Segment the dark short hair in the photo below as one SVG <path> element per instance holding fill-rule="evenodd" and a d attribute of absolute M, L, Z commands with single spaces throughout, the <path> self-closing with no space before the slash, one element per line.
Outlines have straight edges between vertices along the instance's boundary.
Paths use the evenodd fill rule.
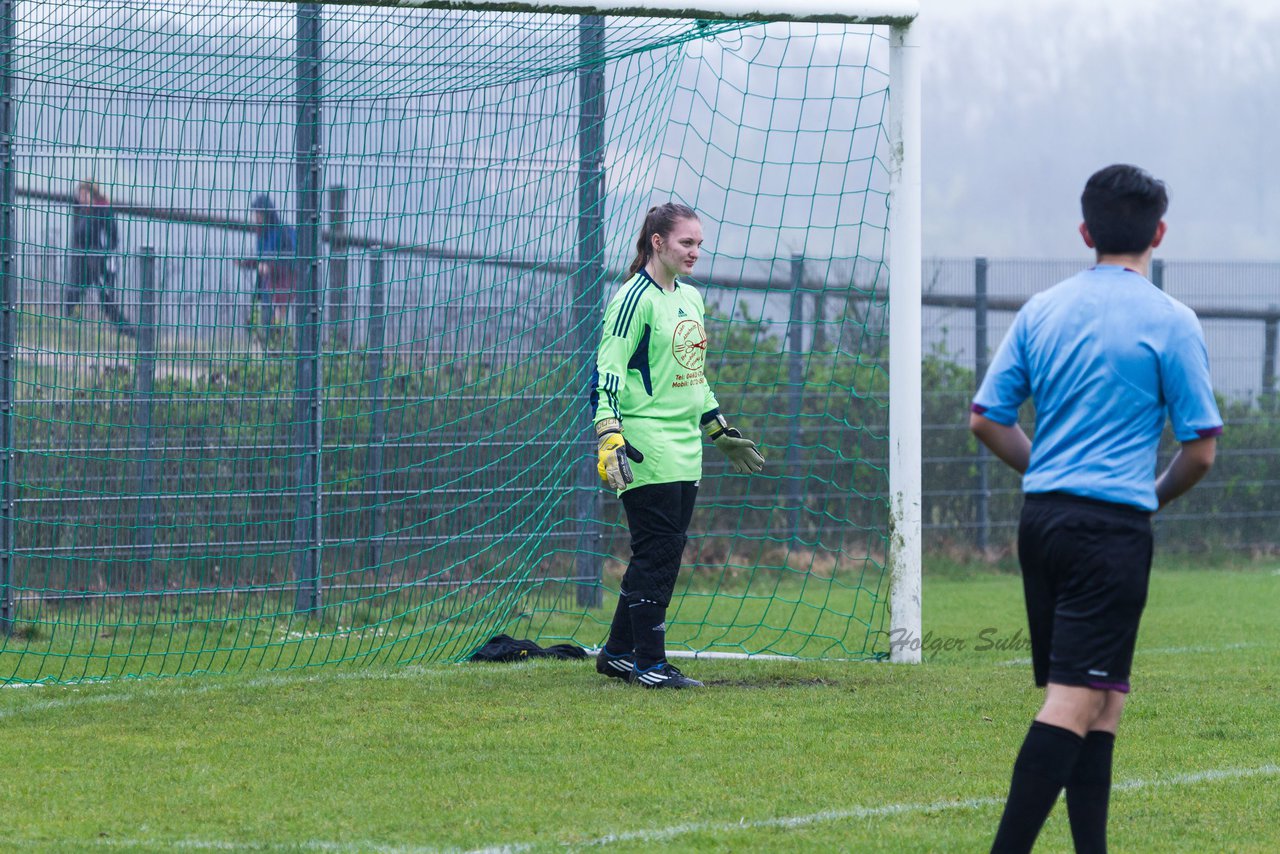
<path fill-rule="evenodd" d="M 1141 168 L 1126 164 L 1116 164 L 1098 171 L 1089 178 L 1081 197 L 1083 217 L 1096 249 L 1100 254 L 1135 254 L 1143 252 L 1151 246 L 1158 225 L 1169 207 L 1166 185 Z"/>

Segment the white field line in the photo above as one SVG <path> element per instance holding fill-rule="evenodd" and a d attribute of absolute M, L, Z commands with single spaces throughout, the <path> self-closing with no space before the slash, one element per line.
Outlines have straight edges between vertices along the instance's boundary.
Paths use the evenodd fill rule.
<path fill-rule="evenodd" d="M 103 837 L 71 843 L 64 839 L 47 842 L 36 840 L 13 840 L 14 844 L 25 850 L 37 849 L 41 846 L 56 848 L 70 844 L 103 848 L 141 848 L 149 850 L 257 851 L 302 851 L 331 852 L 335 854 L 363 854 L 368 851 L 374 854 L 461 854 L 461 850 L 409 845 L 399 845 L 370 842 L 337 842 L 314 840 L 287 843 L 234 841 L 205 839 L 161 839 L 160 838 L 134 837 L 109 838 Z"/>
<path fill-rule="evenodd" d="M 1003 797 L 983 797 L 963 800 L 889 804 L 876 807 L 859 807 L 749 821 L 744 819 L 734 822 L 705 822 L 623 832 L 579 841 L 573 840 L 515 843 L 468 850 L 467 854 L 518 854 L 539 849 L 571 850 L 592 847 L 602 847 L 625 842 L 659 843 L 694 833 L 732 833 L 763 829 L 788 829 L 842 821 L 913 814 L 978 809 L 1003 803 Z M 104 848 L 131 847 L 163 848 L 173 850 L 207 850 L 312 851 L 351 854 L 370 852 L 377 854 L 458 854 L 459 849 L 363 842 L 342 842 L 317 840 L 283 843 L 238 840 L 135 838 L 95 838 L 84 840 L 55 840 L 58 845 L 72 844 Z M 1271 764 L 1250 768 L 1227 768 L 1116 782 L 1112 789 L 1117 792 L 1195 785 L 1260 777 L 1280 777 L 1280 765 Z M 34 848 L 47 843 L 37 840 L 10 840 L 23 848 Z"/>
<path fill-rule="evenodd" d="M 602 847 L 625 842 L 657 843 L 694 833 L 729 833 L 760 829 L 787 829 L 823 823 L 908 814 L 977 809 L 1002 804 L 1004 797 L 988 797 L 953 801 L 890 804 L 877 807 L 859 807 L 841 810 L 828 810 L 810 814 L 749 821 L 744 819 L 737 822 L 705 822 L 618 833 L 587 840 L 491 846 L 474 850 L 467 854 L 514 854 L 542 848 L 571 849 L 590 847 Z M 1152 779 L 1122 781 L 1113 785 L 1113 791 L 1123 792 L 1146 789 L 1193 785 L 1239 779 L 1280 776 L 1280 765 L 1271 764 L 1252 768 L 1228 768 L 1164 776 Z"/>
<path fill-rule="evenodd" d="M 328 670 L 299 677 L 297 670 L 268 673 L 245 680 L 210 678 L 206 675 L 134 678 L 115 678 L 63 684 L 27 683 L 8 683 L 0 688 L 36 688 L 51 692 L 71 692 L 71 696 L 44 699 L 0 709 L 0 719 L 27 713 L 84 705 L 127 701 L 152 690 L 161 691 L 168 695 L 189 696 L 236 688 L 274 687 L 295 682 L 300 678 L 304 681 L 397 680 L 470 672 L 469 667 L 437 665 L 406 665 L 395 669 L 381 670 Z M 1258 643 L 1243 642 L 1217 646 L 1197 646 L 1139 649 L 1140 654 L 1175 654 L 1218 653 L 1262 646 Z M 738 658 L 734 653 L 685 653 L 670 650 L 669 657 Z M 1028 657 L 997 662 L 997 666 L 1027 666 L 1032 662 Z M 91 693 L 96 688 L 117 688 L 126 686 L 130 689 L 129 693 Z M 787 656 L 755 655 L 741 657 L 755 659 L 798 660 Z M 532 662 L 505 665 L 511 669 L 531 666 Z M 200 680 L 200 684 L 180 685 L 185 680 Z"/>
<path fill-rule="evenodd" d="M 801 662 L 800 658 L 790 655 L 758 653 L 742 653 L 719 651 L 704 651 L 668 649 L 665 654 L 669 658 L 697 659 L 708 660 L 727 660 L 778 661 Z M 821 659 L 821 663 L 848 662 L 861 662 L 855 659 L 831 658 Z M 586 648 L 589 657 L 597 655 L 600 651 L 600 647 Z"/>
<path fill-rule="evenodd" d="M 1172 647 L 1145 649 L 1138 647 L 1137 656 L 1152 655 L 1208 654 L 1234 651 L 1244 649 L 1260 647 L 1264 644 L 1253 642 L 1241 642 L 1222 645 L 1217 645 Z M 1005 660 L 997 663 L 997 666 L 1029 666 L 1032 662 L 1030 657 Z"/>
<path fill-rule="evenodd" d="M 195 696 L 240 688 L 276 687 L 299 682 L 316 682 L 366 680 L 399 680 L 446 676 L 464 671 L 452 667 L 408 665 L 394 670 L 333 670 L 304 675 L 294 671 L 263 674 L 246 680 L 212 678 L 207 676 L 149 677 L 144 681 L 137 679 L 120 679 L 68 684 L 15 683 L 6 687 L 39 687 L 50 693 L 66 693 L 70 696 L 59 697 L 53 696 L 0 709 L 0 720 L 24 714 L 77 706 L 130 701 L 151 693 L 161 693 L 165 696 Z M 110 693 L 93 693 L 94 688 L 111 688 Z M 529 665 L 514 662 L 508 667 L 517 668 Z M 127 693 L 116 690 L 127 686 L 131 690 Z"/>

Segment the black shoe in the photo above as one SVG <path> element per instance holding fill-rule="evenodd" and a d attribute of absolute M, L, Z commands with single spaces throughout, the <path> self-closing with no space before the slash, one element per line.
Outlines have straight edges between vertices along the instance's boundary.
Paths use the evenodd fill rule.
<path fill-rule="evenodd" d="M 630 681 L 641 685 L 646 688 L 670 688 L 675 689 L 704 687 L 704 683 L 687 677 L 677 668 L 668 662 L 663 662 L 643 670 L 637 667 L 630 675 Z"/>
<path fill-rule="evenodd" d="M 629 681 L 631 674 L 635 668 L 635 659 L 633 653 L 626 653 L 619 655 L 613 655 L 602 648 L 596 658 L 596 668 L 597 672 L 608 677 L 621 679 Z"/>

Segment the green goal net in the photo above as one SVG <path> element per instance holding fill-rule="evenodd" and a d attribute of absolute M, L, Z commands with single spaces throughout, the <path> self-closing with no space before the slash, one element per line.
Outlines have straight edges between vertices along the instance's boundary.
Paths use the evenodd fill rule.
<path fill-rule="evenodd" d="M 736 476 L 711 446 L 667 634 L 673 652 L 880 659 L 889 653 L 888 228 L 891 162 L 887 132 L 890 31 L 877 25 L 618 17 L 189 0 L 3 2 L 0 38 L 0 245 L 0 441 L 5 446 L 0 523 L 0 681 L 29 682 L 328 665 L 460 660 L 495 633 L 592 647 L 602 642 L 629 549 L 620 504 L 598 481 L 586 399 L 605 300 L 621 282 L 644 210 L 666 199 L 690 204 L 702 217 L 708 243 L 695 275 L 709 305 L 707 372 L 731 422 L 763 442 L 770 465 L 759 477 Z"/>

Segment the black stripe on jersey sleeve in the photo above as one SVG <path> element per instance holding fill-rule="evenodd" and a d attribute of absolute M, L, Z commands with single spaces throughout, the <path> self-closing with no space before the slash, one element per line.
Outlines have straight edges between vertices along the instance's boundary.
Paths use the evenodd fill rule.
<path fill-rule="evenodd" d="M 643 295 L 644 291 L 648 284 L 644 278 L 640 278 L 624 296 L 613 330 L 613 336 L 618 337 L 627 337 L 631 320 L 634 315 L 635 309 Z"/>
<path fill-rule="evenodd" d="M 620 412 L 618 404 L 617 392 L 619 379 L 616 375 L 606 374 L 604 380 L 603 387 L 607 405 L 611 408 L 612 412 L 615 417 L 620 417 Z"/>
<path fill-rule="evenodd" d="M 637 281 L 637 289 L 628 294 L 629 303 L 625 306 L 619 317 L 621 328 L 620 337 L 626 337 L 629 333 L 629 327 L 647 286 L 651 285 L 656 288 L 661 289 L 654 279 L 642 268 L 636 273 Z"/>

